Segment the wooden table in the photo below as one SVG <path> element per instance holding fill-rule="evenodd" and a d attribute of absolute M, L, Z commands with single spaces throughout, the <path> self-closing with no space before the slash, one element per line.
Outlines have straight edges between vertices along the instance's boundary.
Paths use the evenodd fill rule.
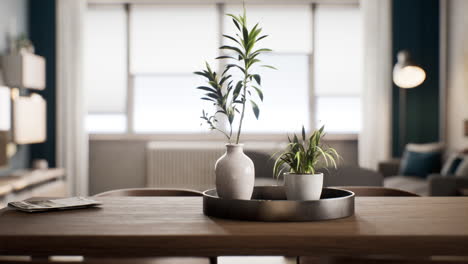
<path fill-rule="evenodd" d="M 103 197 L 97 199 L 103 202 L 102 208 L 56 212 L 28 214 L 8 209 L 0 210 L 0 255 L 78 255 L 102 257 L 107 256 L 141 257 L 146 256 L 215 256 L 238 255 L 284 255 L 288 256 L 327 255 L 360 255 L 389 254 L 405 256 L 448 255 L 468 256 L 468 197 L 381 197 L 356 197 L 356 214 L 350 218 L 320 222 L 284 223 L 246 222 L 210 218 L 202 214 L 202 197 Z"/>

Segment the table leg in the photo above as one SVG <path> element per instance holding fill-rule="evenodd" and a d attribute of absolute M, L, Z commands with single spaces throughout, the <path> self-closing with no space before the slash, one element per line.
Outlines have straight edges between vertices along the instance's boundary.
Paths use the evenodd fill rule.
<path fill-rule="evenodd" d="M 216 264 L 219 262 L 217 260 L 219 259 L 216 257 L 209 257 L 210 261 L 210 264 Z"/>

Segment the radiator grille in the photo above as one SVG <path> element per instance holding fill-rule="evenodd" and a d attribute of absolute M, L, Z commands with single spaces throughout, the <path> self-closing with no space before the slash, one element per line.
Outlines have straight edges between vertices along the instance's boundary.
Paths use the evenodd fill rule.
<path fill-rule="evenodd" d="M 161 142 L 157 141 L 148 143 L 147 148 L 147 183 L 149 187 L 172 188 L 188 188 L 202 191 L 210 188 L 214 188 L 215 180 L 214 166 L 216 161 L 225 151 L 224 143 L 214 142 Z M 259 143 L 249 143 L 244 145 L 249 146 L 245 151 L 253 151 L 265 153 L 270 155 L 279 149 L 283 145 L 276 143 L 268 143 L 263 142 Z M 254 160 L 255 165 L 262 166 Z"/>

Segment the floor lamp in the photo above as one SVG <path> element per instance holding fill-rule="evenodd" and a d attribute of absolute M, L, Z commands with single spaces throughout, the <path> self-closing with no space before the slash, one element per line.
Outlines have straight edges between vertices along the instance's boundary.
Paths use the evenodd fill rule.
<path fill-rule="evenodd" d="M 394 67 L 393 72 L 393 80 L 396 85 L 401 88 L 399 91 L 399 145 L 400 149 L 403 149 L 405 143 L 406 135 L 406 95 L 407 89 L 414 88 L 422 84 L 426 78 L 426 73 L 421 67 L 411 60 L 410 54 L 407 50 L 403 50 L 398 52 L 397 57 L 397 62 Z"/>

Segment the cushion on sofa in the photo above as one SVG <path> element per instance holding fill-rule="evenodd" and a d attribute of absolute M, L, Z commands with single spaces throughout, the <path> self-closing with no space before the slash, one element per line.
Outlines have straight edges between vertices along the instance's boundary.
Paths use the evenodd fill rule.
<path fill-rule="evenodd" d="M 462 155 L 462 160 L 459 165 L 459 167 L 458 165 L 455 172 L 455 176 L 461 178 L 468 178 L 468 155 Z"/>
<path fill-rule="evenodd" d="M 407 176 L 416 176 L 425 178 L 431 173 L 440 172 L 441 166 L 441 162 L 443 145 L 439 143 L 431 143 L 427 144 L 408 144 L 405 149 L 400 166 L 400 174 Z"/>
<path fill-rule="evenodd" d="M 440 172 L 441 162 L 441 158 L 442 154 L 439 152 L 429 152 L 425 153 L 409 151 L 405 151 L 402 160 L 400 170 L 400 174 L 407 176 L 416 176 L 424 178 L 428 176 L 431 173 Z"/>
<path fill-rule="evenodd" d="M 444 164 L 441 171 L 441 175 L 446 176 L 454 176 L 456 171 L 460 165 L 463 161 L 463 157 L 459 154 L 454 153 L 450 155 L 444 163 Z"/>
<path fill-rule="evenodd" d="M 467 154 L 459 153 L 454 153 L 449 156 L 449 157 L 444 164 L 444 165 L 441 171 L 441 174 L 446 177 L 454 177 L 452 176 L 461 177 L 468 177 L 468 156 Z"/>

